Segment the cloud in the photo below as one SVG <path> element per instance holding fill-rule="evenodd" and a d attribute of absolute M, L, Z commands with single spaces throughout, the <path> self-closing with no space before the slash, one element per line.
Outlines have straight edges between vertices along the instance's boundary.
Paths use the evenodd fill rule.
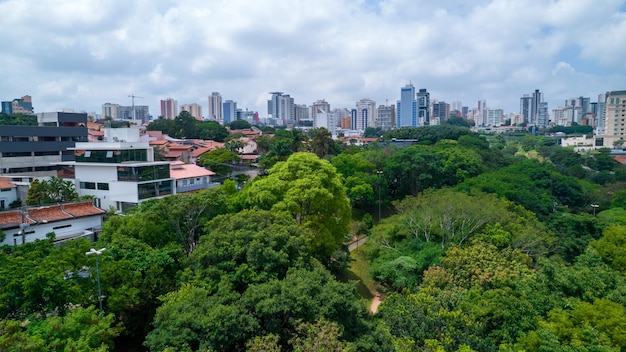
<path fill-rule="evenodd" d="M 150 105 L 152 114 L 158 115 L 159 99 L 171 96 L 181 102 L 207 104 L 207 96 L 215 91 L 237 102 L 239 107 L 257 110 L 264 116 L 269 91 L 280 90 L 291 95 L 298 104 L 309 104 L 323 97 L 334 107 L 352 107 L 361 98 L 368 97 L 380 103 L 397 101 L 401 86 L 411 81 L 419 88 L 428 88 L 433 99 L 450 101 L 463 100 L 465 105 L 474 106 L 477 99 L 486 99 L 490 107 L 515 113 L 519 108 L 519 97 L 536 89 L 544 91 L 551 107 L 571 96 L 594 96 L 607 90 L 623 89 L 626 49 L 622 37 L 626 30 L 625 1 L 559 0 L 493 0 L 436 2 L 424 0 L 325 0 L 297 2 L 271 0 L 159 1 L 141 0 L 126 2 L 58 0 L 8 0 L 0 3 L 0 12 L 7 13 L 0 36 L 5 49 L 0 55 L 0 63 L 6 73 L 0 89 L 0 98 L 5 101 L 30 93 L 39 112 L 61 107 L 98 112 L 104 102 L 130 103 L 129 93 L 143 96 L 142 103 Z"/>

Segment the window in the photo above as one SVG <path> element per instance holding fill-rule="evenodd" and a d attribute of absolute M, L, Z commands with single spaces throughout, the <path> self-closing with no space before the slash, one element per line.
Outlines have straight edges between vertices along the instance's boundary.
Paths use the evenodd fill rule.
<path fill-rule="evenodd" d="M 109 190 L 109 184 L 107 183 L 97 183 L 97 189 L 100 190 Z"/>
<path fill-rule="evenodd" d="M 83 189 L 96 189 L 96 184 L 93 182 L 80 182 L 80 188 Z"/>
<path fill-rule="evenodd" d="M 62 225 L 53 227 L 53 231 L 54 230 L 65 228 L 68 228 L 72 226 L 71 224 L 66 224 L 68 225 Z"/>

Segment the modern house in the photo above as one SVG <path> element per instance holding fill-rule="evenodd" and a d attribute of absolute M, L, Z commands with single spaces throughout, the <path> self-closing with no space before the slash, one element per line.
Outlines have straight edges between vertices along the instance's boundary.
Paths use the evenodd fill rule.
<path fill-rule="evenodd" d="M 171 162 L 170 171 L 170 175 L 175 179 L 176 187 L 176 193 L 192 192 L 219 186 L 220 183 L 211 182 L 211 177 L 215 175 L 215 173 L 202 167 L 192 164 L 186 164 L 180 161 Z"/>
<path fill-rule="evenodd" d="M 75 157 L 75 162 L 59 163 L 61 169 L 59 175 L 68 178 L 73 178 L 78 192 L 80 196 L 91 195 L 95 197 L 95 205 L 106 210 L 112 207 L 118 211 L 123 211 L 146 200 L 166 196 L 175 193 L 174 179 L 170 175 L 170 163 L 166 161 L 155 161 L 153 148 L 146 142 L 141 142 L 139 136 L 139 130 L 135 128 L 104 128 L 103 142 L 95 143 L 77 143 L 73 150 Z"/>
<path fill-rule="evenodd" d="M 0 228 L 6 236 L 0 245 L 18 245 L 37 240 L 46 239 L 48 233 L 55 232 L 55 244 L 72 239 L 81 238 L 89 238 L 94 240 L 95 234 L 101 230 L 104 211 L 95 207 L 92 201 L 79 202 L 27 208 L 16 210 L 0 212 Z"/>
<path fill-rule="evenodd" d="M 6 177 L 0 177 L 0 211 L 9 207 L 10 204 L 18 200 L 17 185 L 13 183 L 11 179 Z"/>

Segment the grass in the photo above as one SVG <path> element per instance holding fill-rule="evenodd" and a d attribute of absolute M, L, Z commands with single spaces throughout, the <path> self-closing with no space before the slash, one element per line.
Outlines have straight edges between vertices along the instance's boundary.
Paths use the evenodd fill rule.
<path fill-rule="evenodd" d="M 357 290 L 358 293 L 361 297 L 369 302 L 374 298 L 378 287 L 374 279 L 369 274 L 369 264 L 365 255 L 365 249 L 367 242 L 350 252 L 351 256 L 353 260 L 347 269 L 343 270 L 338 276 L 340 280 L 345 282 L 354 280 L 358 281 Z"/>

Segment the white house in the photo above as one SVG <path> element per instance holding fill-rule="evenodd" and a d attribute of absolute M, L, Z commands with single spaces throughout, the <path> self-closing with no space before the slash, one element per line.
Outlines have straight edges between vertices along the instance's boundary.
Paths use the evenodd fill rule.
<path fill-rule="evenodd" d="M 104 209 L 112 207 L 119 211 L 125 210 L 146 200 L 166 196 L 175 193 L 174 179 L 170 176 L 170 163 L 166 161 L 154 161 L 154 151 L 148 142 L 141 142 L 139 136 L 139 130 L 134 128 L 105 128 L 103 142 L 99 143 L 77 143 L 74 149 L 75 157 L 75 162 L 67 162 L 58 164 L 73 169 L 73 176 L 77 192 L 80 196 L 89 195 L 95 196 L 95 205 Z"/>
<path fill-rule="evenodd" d="M 221 184 L 211 182 L 211 177 L 215 175 L 215 173 L 202 167 L 192 164 L 186 164 L 181 161 L 171 162 L 170 171 L 170 175 L 175 179 L 176 187 L 176 193 L 191 192 L 218 186 Z"/>
<path fill-rule="evenodd" d="M 92 201 L 79 202 L 27 208 L 16 210 L 0 212 L 0 229 L 6 234 L 5 238 L 0 244 L 5 245 L 17 245 L 38 240 L 45 239 L 47 234 L 53 232 L 55 233 L 55 243 L 60 243 L 67 240 L 85 237 L 94 239 L 95 233 L 101 231 L 104 211 L 94 206 Z"/>

